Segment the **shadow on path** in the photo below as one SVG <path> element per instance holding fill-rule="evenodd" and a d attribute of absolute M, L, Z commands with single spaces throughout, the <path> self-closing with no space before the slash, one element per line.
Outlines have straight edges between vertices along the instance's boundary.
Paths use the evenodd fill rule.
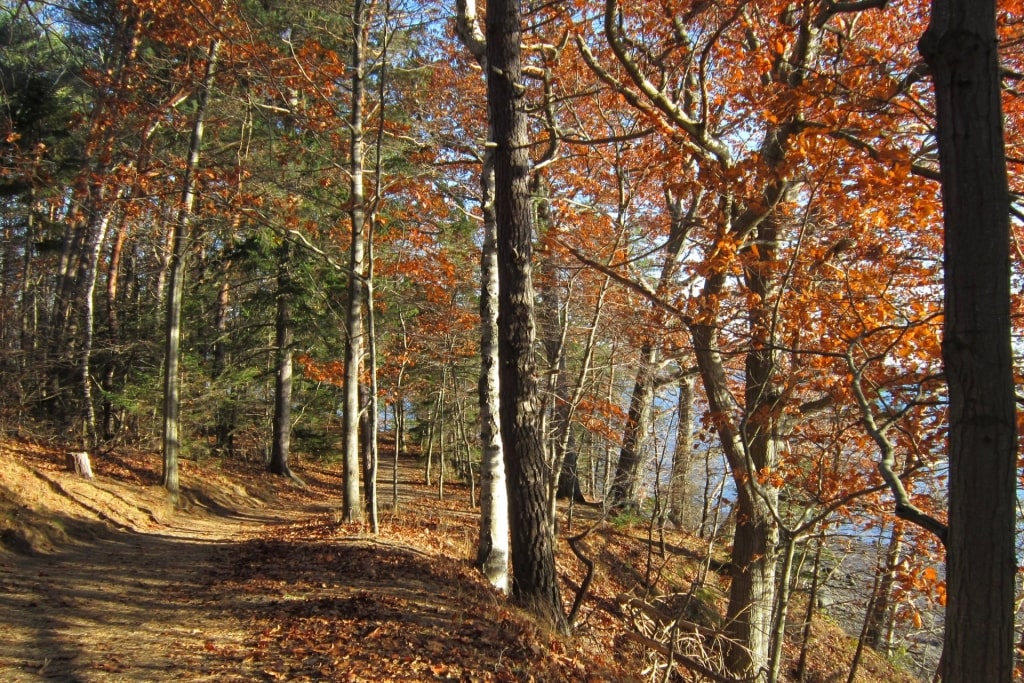
<path fill-rule="evenodd" d="M 0 680 L 10 683 L 25 681 L 154 681 L 180 678 L 173 673 L 191 669 L 199 674 L 189 680 L 202 680 L 202 662 L 208 658 L 209 643 L 240 642 L 245 636 L 237 620 L 226 614 L 209 590 L 214 563 L 235 543 L 225 532 L 243 535 L 275 519 L 252 517 L 246 523 L 220 521 L 221 532 L 192 527 L 151 534 L 112 531 L 98 523 L 90 541 L 78 541 L 53 554 L 29 556 L 0 552 Z M 78 520 L 56 520 L 78 525 Z"/>

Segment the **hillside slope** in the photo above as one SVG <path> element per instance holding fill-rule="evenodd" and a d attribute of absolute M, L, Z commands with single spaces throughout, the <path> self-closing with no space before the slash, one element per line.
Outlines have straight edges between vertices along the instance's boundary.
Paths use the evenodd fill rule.
<path fill-rule="evenodd" d="M 579 548 L 598 565 L 571 640 L 548 634 L 486 585 L 464 558 L 472 556 L 477 512 L 468 505 L 468 488 L 446 482 L 444 500 L 421 483 L 424 474 L 413 458 L 400 460 L 399 507 L 382 512 L 382 534 L 373 538 L 363 527 L 339 524 L 339 474 L 331 467 L 296 466 L 308 486 L 305 490 L 263 473 L 260 464 L 214 460 L 182 463 L 182 499 L 173 506 L 158 484 L 159 458 L 153 454 L 117 452 L 94 458 L 95 479 L 84 480 L 64 471 L 62 452 L 25 443 L 0 443 L 0 610 L 4 617 L 4 638 L 0 639 L 0 681 L 427 681 L 617 681 L 662 679 L 645 635 L 657 635 L 647 606 L 671 607 L 674 594 L 686 590 L 702 566 L 701 545 L 681 535 L 668 536 L 665 553 L 647 541 L 645 529 L 599 521 L 595 510 L 575 510 L 573 533 L 593 525 Z M 819 622 L 807 681 L 844 680 L 854 645 L 838 628 Z M 564 543 L 559 555 L 567 606 L 583 577 L 583 566 Z M 864 662 L 858 681 L 910 681 L 873 655 Z M 711 572 L 701 590 L 712 613 L 728 580 Z M 390 462 L 381 472 L 381 498 L 392 500 Z M 669 680 L 699 680 L 693 672 L 678 668 Z"/>

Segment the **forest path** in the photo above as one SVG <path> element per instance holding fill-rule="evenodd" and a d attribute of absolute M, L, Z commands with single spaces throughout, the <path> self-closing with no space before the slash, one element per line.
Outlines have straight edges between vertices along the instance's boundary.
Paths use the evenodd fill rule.
<path fill-rule="evenodd" d="M 4 615 L 4 635 L 0 642 L 0 679 L 7 681 L 59 680 L 64 681 L 157 680 L 168 679 L 173 671 L 201 672 L 206 634 L 217 633 L 220 640 L 242 640 L 241 624 L 219 608 L 217 595 L 207 592 L 210 568 L 221 549 L 235 541 L 226 533 L 231 526 L 238 535 L 246 532 L 251 523 L 236 522 L 206 536 L 121 532 L 88 544 L 79 544 L 50 556 L 32 557 L 0 564 L 0 608 Z M 190 680 L 205 680 L 200 675 Z"/>
<path fill-rule="evenodd" d="M 225 607 L 226 596 L 210 590 L 216 568 L 231 549 L 309 514 L 300 506 L 273 507 L 235 504 L 217 494 L 215 485 L 185 488 L 177 511 L 155 487 L 135 488 L 101 477 L 89 483 L 52 470 L 22 468 L 20 479 L 10 485 L 27 515 L 49 515 L 49 523 L 67 532 L 70 540 L 45 553 L 31 551 L 32 535 L 22 541 L 19 553 L 0 553 L 0 680 L 12 683 L 27 681 L 64 681 L 68 682 L 181 680 L 185 670 L 192 681 L 222 680 L 221 671 L 204 675 L 204 664 L 209 658 L 210 638 L 215 636 L 220 645 L 240 644 L 245 637 L 244 624 Z M 234 502 L 247 500 L 235 490 Z"/>
<path fill-rule="evenodd" d="M 304 490 L 252 468 L 243 476 L 186 463 L 179 506 L 170 505 L 153 472 L 125 459 L 94 463 L 98 476 L 89 482 L 65 472 L 53 453 L 10 452 L 10 445 L 0 444 L 0 457 L 13 464 L 0 470 L 0 682 L 62 681 L 67 683 L 175 681 L 237 683 L 255 681 L 527 680 L 537 665 L 538 632 L 511 612 L 468 563 L 474 541 L 466 486 L 451 484 L 444 502 L 422 483 L 423 471 L 413 458 L 401 459 L 399 475 L 399 512 L 382 503 L 381 535 L 372 537 L 364 525 L 340 523 L 340 480 L 333 468 L 295 467 L 309 485 Z M 391 503 L 391 463 L 380 471 L 379 497 L 383 503 Z M 559 661 L 550 680 L 571 680 Z M 2 523 L 22 519 L 21 527 Z"/>

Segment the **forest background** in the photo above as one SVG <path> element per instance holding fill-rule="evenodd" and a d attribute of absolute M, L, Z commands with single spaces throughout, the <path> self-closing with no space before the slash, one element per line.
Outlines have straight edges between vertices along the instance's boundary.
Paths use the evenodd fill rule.
<path fill-rule="evenodd" d="M 846 533 L 882 545 L 865 630 L 869 644 L 889 650 L 899 621 L 918 626 L 946 596 L 942 545 L 946 515 L 948 392 L 942 364 L 943 232 L 934 93 L 917 43 L 929 25 L 923 2 L 608 2 L 527 3 L 523 9 L 522 74 L 511 90 L 522 103 L 526 160 L 519 178 L 529 189 L 531 346 L 540 465 L 513 482 L 513 551 L 524 515 L 535 537 L 523 546 L 550 553 L 555 494 L 724 539 L 735 567 L 726 613 L 730 639 L 721 665 L 733 674 L 762 669 L 777 678 L 794 562 Z M 71 447 L 95 453 L 130 442 L 162 451 L 165 487 L 176 491 L 178 460 L 247 455 L 290 477 L 292 450 L 306 458 L 342 457 L 344 517 L 377 525 L 377 438 L 393 432 L 399 454 L 411 443 L 425 455 L 426 478 L 443 486 L 445 467 L 481 487 L 485 514 L 502 490 L 495 394 L 485 380 L 496 356 L 494 200 L 509 183 L 494 184 L 490 171 L 499 152 L 485 75 L 498 50 L 470 2 L 185 2 L 4 0 L 0 20 L 3 135 L 0 337 L 4 427 L 16 431 L 44 424 Z M 1020 302 L 1020 12 L 1007 2 L 997 15 L 1012 220 L 1011 299 L 1016 353 Z M 485 515 L 480 561 L 497 585 L 507 585 L 508 557 L 489 555 L 504 531 Z M 512 574 L 513 590 L 559 595 L 539 556 Z M 524 503 L 514 496 L 532 486 L 543 494 Z"/>

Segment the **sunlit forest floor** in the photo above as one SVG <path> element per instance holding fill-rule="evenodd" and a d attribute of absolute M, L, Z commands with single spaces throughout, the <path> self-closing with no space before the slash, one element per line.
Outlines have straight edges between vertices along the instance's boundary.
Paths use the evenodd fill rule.
<path fill-rule="evenodd" d="M 426 487 L 423 466 L 414 456 L 399 460 L 397 506 L 393 505 L 391 458 L 387 454 L 380 471 L 381 533 L 374 537 L 364 525 L 341 524 L 339 468 L 328 464 L 297 462 L 293 468 L 307 487 L 265 474 L 261 462 L 213 458 L 182 463 L 182 495 L 175 506 L 159 486 L 160 457 L 156 453 L 119 449 L 93 458 L 94 480 L 84 480 L 65 470 L 63 452 L 37 442 L 8 440 L 0 444 L 0 681 L 434 681 L 558 681 L 705 680 L 678 664 L 669 676 L 644 639 L 657 638 L 657 625 L 626 601 L 669 609 L 672 596 L 689 591 L 696 576 L 703 576 L 701 595 L 711 610 L 721 609 L 728 579 L 720 549 L 709 559 L 705 542 L 675 532 L 662 537 L 637 520 L 603 520 L 595 507 L 560 510 L 562 537 L 591 529 L 579 546 L 597 565 L 594 582 L 583 601 L 571 639 L 549 633 L 491 589 L 471 565 L 478 520 L 467 484 L 446 482 L 441 500 L 436 482 Z M 856 642 L 833 623 L 815 621 L 805 682 L 846 681 Z M 584 576 L 583 567 L 563 541 L 558 555 L 567 610 Z M 865 655 L 857 679 L 861 683 L 913 681 L 872 653 Z M 794 620 L 792 644 L 787 644 L 783 680 L 791 680 L 802 630 Z M 803 609 L 794 604 L 793 620 L 802 618 Z"/>

